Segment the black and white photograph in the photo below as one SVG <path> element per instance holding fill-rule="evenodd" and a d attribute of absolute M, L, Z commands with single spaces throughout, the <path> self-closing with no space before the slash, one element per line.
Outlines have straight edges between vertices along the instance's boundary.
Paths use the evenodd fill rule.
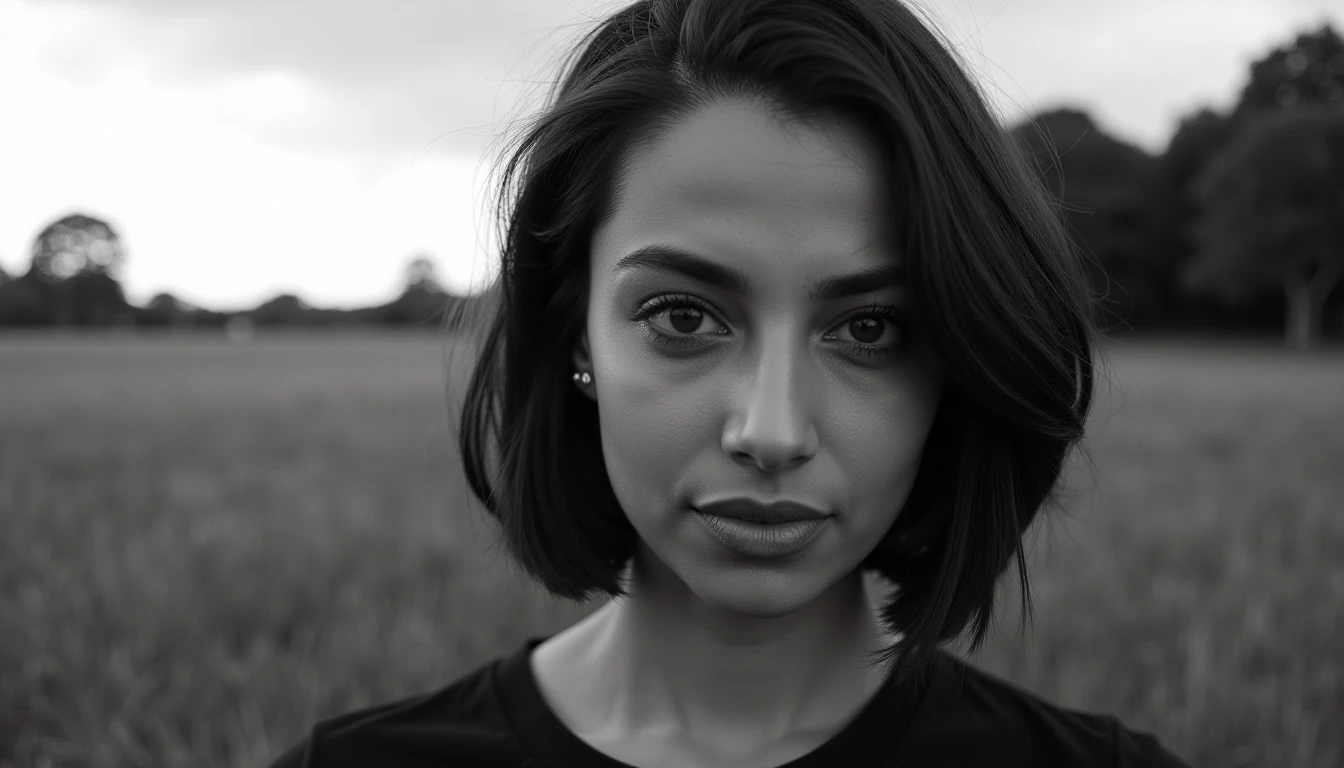
<path fill-rule="evenodd" d="M 0 0 L 0 768 L 1344 768 L 1344 2 L 1309 0 Z"/>

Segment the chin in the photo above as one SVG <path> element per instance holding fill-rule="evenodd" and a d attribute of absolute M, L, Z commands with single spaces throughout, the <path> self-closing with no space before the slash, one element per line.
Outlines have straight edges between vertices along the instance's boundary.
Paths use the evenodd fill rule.
<path fill-rule="evenodd" d="M 776 618 L 789 615 L 805 607 L 823 592 L 826 585 L 815 583 L 818 573 L 810 577 L 796 572 L 785 573 L 769 568 L 753 568 L 749 565 L 740 565 L 729 571 L 719 570 L 685 578 L 686 583 L 705 604 L 731 615 L 762 619 Z"/>

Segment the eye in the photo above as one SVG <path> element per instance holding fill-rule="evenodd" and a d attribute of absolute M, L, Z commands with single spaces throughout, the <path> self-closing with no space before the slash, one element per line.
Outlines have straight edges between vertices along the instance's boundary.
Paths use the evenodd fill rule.
<path fill-rule="evenodd" d="M 898 312 L 886 311 L 893 308 L 878 307 L 865 310 L 861 314 L 853 315 L 836 327 L 836 331 L 824 337 L 828 339 L 834 338 L 836 332 L 847 333 L 851 336 L 853 342 L 866 345 L 878 345 L 884 338 L 888 339 L 889 345 L 899 346 L 904 337 L 905 327 Z"/>
<path fill-rule="evenodd" d="M 904 310 L 895 306 L 874 304 L 851 315 L 839 324 L 834 331 L 825 336 L 825 340 L 836 340 L 836 332 L 847 333 L 855 339 L 851 341 L 840 339 L 841 343 L 857 356 L 865 358 L 891 358 L 908 346 L 908 319 Z M 891 338 L 887 343 L 877 343 L 885 338 Z"/>
<path fill-rule="evenodd" d="M 647 334 L 665 344 L 696 344 L 698 338 L 727 335 L 728 329 L 715 318 L 705 303 L 688 295 L 679 294 L 660 296 L 646 303 L 633 318 Z M 702 333 L 708 327 L 711 333 Z"/>

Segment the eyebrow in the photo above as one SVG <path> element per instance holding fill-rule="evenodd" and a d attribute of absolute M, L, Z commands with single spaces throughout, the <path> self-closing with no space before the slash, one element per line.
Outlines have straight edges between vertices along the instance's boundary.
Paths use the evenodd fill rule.
<path fill-rule="evenodd" d="M 746 274 L 739 270 L 670 245 L 654 244 L 641 247 L 619 259 L 613 270 L 617 273 L 628 270 L 642 268 L 682 275 L 696 281 L 742 295 L 751 295 L 751 288 Z M 903 264 L 892 263 L 879 265 L 846 275 L 825 278 L 808 287 L 812 301 L 825 302 L 906 285 L 906 270 Z"/>

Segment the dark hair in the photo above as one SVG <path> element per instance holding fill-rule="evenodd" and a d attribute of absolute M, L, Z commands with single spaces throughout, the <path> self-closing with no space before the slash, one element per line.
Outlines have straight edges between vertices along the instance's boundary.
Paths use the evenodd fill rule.
<path fill-rule="evenodd" d="M 611 212 L 626 153 L 703 104 L 738 96 L 800 121 L 836 113 L 859 121 L 881 145 L 900 201 L 894 211 L 920 326 L 946 367 L 944 390 L 912 491 L 890 531 L 861 564 L 894 586 L 880 613 L 885 625 L 904 636 L 881 654 L 899 680 L 925 667 L 937 646 L 973 628 L 970 651 L 978 649 L 992 621 L 997 578 L 1017 558 L 1024 615 L 1031 613 L 1022 537 L 1040 508 L 1052 498 L 1069 448 L 1081 441 L 1093 391 L 1094 319 L 1087 279 L 1057 207 L 944 41 L 898 0 L 639 0 L 613 13 L 582 41 L 556 89 L 507 161 L 496 201 L 507 214 L 499 279 L 477 303 L 485 324 L 461 412 L 459 445 L 470 490 L 498 521 L 509 553 L 527 574 L 561 599 L 586 600 L 595 594 L 626 595 L 619 581 L 637 538 L 614 494 L 601 455 L 596 404 L 572 386 L 572 351 L 586 320 L 590 234 Z M 497 472 L 486 469 L 489 439 L 497 441 Z"/>

